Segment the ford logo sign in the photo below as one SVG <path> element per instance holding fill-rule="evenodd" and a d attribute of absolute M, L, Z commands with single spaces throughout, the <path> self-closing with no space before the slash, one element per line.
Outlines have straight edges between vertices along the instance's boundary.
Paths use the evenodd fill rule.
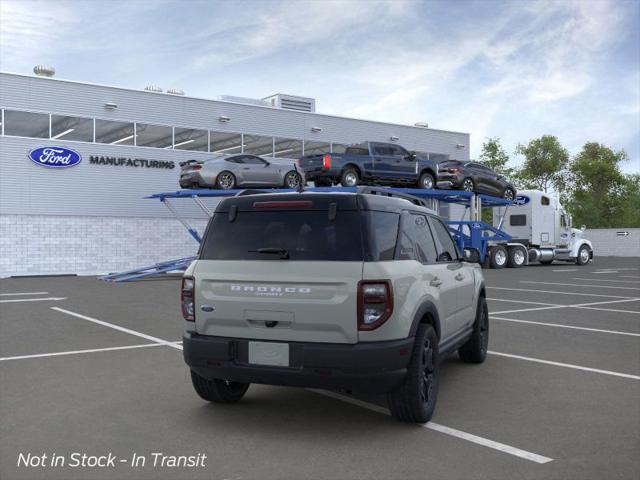
<path fill-rule="evenodd" d="M 54 146 L 49 146 L 45 147 L 39 147 L 31 150 L 28 154 L 28 158 L 35 163 L 42 166 L 52 168 L 66 168 L 74 166 L 80 163 L 82 159 L 81 155 L 73 150 L 67 148 Z"/>
<path fill-rule="evenodd" d="M 528 203 L 529 203 L 530 199 L 528 196 L 521 195 L 517 195 L 515 201 L 514 199 L 514 204 L 517 205 L 524 205 Z"/>

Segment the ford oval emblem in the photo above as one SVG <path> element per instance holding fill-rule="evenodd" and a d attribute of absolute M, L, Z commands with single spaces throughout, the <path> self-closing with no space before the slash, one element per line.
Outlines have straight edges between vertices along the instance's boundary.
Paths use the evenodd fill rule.
<path fill-rule="evenodd" d="M 528 203 L 529 203 L 530 199 L 528 196 L 522 195 L 517 195 L 515 201 L 514 199 L 514 204 L 517 205 L 524 205 Z"/>
<path fill-rule="evenodd" d="M 29 159 L 38 165 L 50 168 L 66 168 L 74 166 L 80 163 L 82 159 L 81 155 L 75 151 L 67 148 L 54 146 L 48 146 L 46 147 L 39 147 L 31 150 L 28 155 Z"/>

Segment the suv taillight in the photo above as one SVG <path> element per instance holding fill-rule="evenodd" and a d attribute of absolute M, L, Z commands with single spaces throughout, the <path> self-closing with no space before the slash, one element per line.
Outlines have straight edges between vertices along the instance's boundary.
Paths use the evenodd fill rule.
<path fill-rule="evenodd" d="M 183 316 L 186 321 L 195 321 L 195 309 L 194 305 L 195 287 L 195 280 L 190 277 L 185 277 L 182 279 L 181 294 L 181 307 Z"/>
<path fill-rule="evenodd" d="M 450 173 L 456 173 L 461 169 L 457 168 L 449 168 L 448 171 Z"/>
<path fill-rule="evenodd" d="M 327 153 L 323 155 L 323 168 L 326 169 L 330 169 L 331 167 L 331 155 Z"/>
<path fill-rule="evenodd" d="M 369 280 L 365 281 L 360 281 L 358 285 L 358 330 L 373 330 L 377 328 L 390 318 L 393 311 L 393 292 L 390 280 Z"/>

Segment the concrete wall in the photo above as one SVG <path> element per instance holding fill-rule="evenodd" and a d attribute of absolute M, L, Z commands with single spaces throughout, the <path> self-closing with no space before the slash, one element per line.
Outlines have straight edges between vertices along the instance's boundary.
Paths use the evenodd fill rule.
<path fill-rule="evenodd" d="M 592 242 L 594 249 L 594 256 L 640 257 L 640 228 L 618 228 L 616 229 L 588 229 L 585 233 L 585 237 Z M 628 235 L 618 235 L 623 232 L 628 232 Z"/>

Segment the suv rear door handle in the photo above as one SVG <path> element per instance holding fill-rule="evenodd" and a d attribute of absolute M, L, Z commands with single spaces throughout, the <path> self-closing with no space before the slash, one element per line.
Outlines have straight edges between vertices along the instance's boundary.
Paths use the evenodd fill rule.
<path fill-rule="evenodd" d="M 438 287 L 442 285 L 443 282 L 437 277 L 435 277 L 430 281 L 430 285 L 434 287 Z"/>
<path fill-rule="evenodd" d="M 460 281 L 464 280 L 465 276 L 460 273 L 458 273 L 454 278 L 456 279 L 454 280 Z"/>

